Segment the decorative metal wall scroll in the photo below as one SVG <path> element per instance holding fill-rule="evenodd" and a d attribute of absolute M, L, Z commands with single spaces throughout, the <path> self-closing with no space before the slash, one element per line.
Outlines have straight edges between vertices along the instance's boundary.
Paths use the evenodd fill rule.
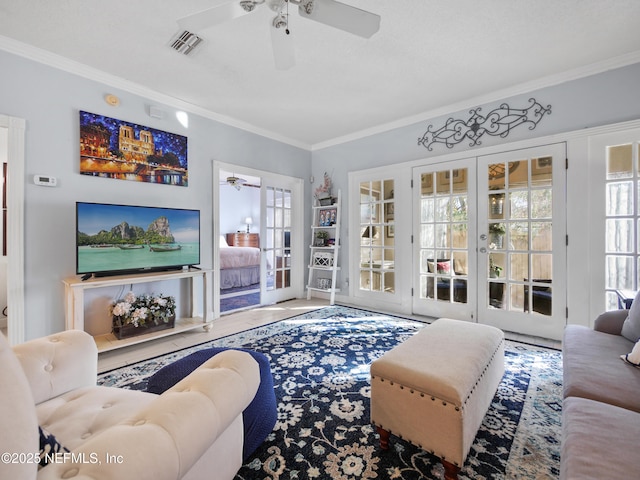
<path fill-rule="evenodd" d="M 429 125 L 426 132 L 418 140 L 418 145 L 422 145 L 430 151 L 434 143 L 442 143 L 451 148 L 461 142 L 467 137 L 470 141 L 469 146 L 481 145 L 481 137 L 485 134 L 506 138 L 512 129 L 522 124 L 528 124 L 530 131 L 534 129 L 545 114 L 551 114 L 551 105 L 544 107 L 533 98 L 529 98 L 531 105 L 524 109 L 515 109 L 504 103 L 484 116 L 480 114 L 481 107 L 469 110 L 471 115 L 468 120 L 464 120 L 449 118 L 443 126 L 437 130 L 433 131 L 433 125 Z"/>

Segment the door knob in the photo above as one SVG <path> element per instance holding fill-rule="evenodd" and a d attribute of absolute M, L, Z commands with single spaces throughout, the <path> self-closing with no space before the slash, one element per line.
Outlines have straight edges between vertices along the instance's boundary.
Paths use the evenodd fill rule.
<path fill-rule="evenodd" d="M 486 253 L 487 251 L 488 250 L 484 247 L 482 247 L 479 249 L 480 253 Z"/>
<path fill-rule="evenodd" d="M 487 234 L 481 234 L 480 236 L 480 240 L 484 240 L 483 241 L 487 239 Z"/>

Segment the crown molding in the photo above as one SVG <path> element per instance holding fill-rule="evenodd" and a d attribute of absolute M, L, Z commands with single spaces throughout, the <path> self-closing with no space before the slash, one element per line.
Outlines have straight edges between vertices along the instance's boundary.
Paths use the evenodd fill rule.
<path fill-rule="evenodd" d="M 164 104 L 233 127 L 308 151 L 311 150 L 311 145 L 256 126 L 212 111 L 156 91 L 139 84 L 105 72 L 100 70 L 36 47 L 31 46 L 7 37 L 0 35 L 0 49 L 54 68 L 134 94 L 156 102 Z"/>
<path fill-rule="evenodd" d="M 506 98 L 529 93 L 536 90 L 564 83 L 640 62 L 640 50 L 611 58 L 606 60 L 545 77 L 504 89 L 492 92 L 488 94 L 471 98 L 411 116 L 339 137 L 312 145 L 311 150 L 315 151 L 345 143 L 422 122 L 459 111 L 502 100 Z"/>
<path fill-rule="evenodd" d="M 52 53 L 0 35 L 0 49 L 46 65 L 144 97 L 148 99 L 233 127 L 308 151 L 316 151 L 418 123 L 459 111 L 490 103 L 544 88 L 564 83 L 640 62 L 640 50 L 546 77 L 475 97 L 386 123 L 314 144 L 309 144 L 280 134 L 198 106 L 158 92 L 136 83 Z"/>

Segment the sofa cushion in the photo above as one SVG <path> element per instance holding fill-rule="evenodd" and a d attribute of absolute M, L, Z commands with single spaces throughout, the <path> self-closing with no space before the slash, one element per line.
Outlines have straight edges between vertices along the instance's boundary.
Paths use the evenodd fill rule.
<path fill-rule="evenodd" d="M 640 291 L 638 291 L 629 311 L 628 315 L 623 325 L 621 334 L 630 341 L 637 342 L 640 338 Z"/>
<path fill-rule="evenodd" d="M 444 274 L 449 275 L 451 272 L 451 259 L 439 259 L 434 262 L 431 258 L 428 262 L 428 271 L 431 273 L 436 272 L 439 274 Z"/>
<path fill-rule="evenodd" d="M 575 479 L 588 480 L 640 478 L 640 456 L 634 452 L 640 436 L 640 413 L 583 398 L 572 397 L 564 399 L 562 425 L 563 438 L 561 456 L 561 479 Z"/>
<path fill-rule="evenodd" d="M 243 412 L 244 441 L 243 450 L 243 459 L 247 460 L 252 453 L 263 443 L 265 439 L 272 431 L 278 419 L 276 398 L 274 390 L 272 374 L 268 357 L 262 353 L 246 349 L 239 348 L 235 349 L 249 353 L 258 364 L 260 369 L 260 384 L 254 398 Z M 156 394 L 161 394 L 192 372 L 208 359 L 230 348 L 220 347 L 218 348 L 209 348 L 197 351 L 162 368 L 150 377 L 147 384 L 147 391 Z"/>
<path fill-rule="evenodd" d="M 70 449 L 74 450 L 84 444 L 88 439 L 117 424 L 129 418 L 157 398 L 156 396 L 145 392 L 116 388 L 98 386 L 79 389 L 59 396 L 36 406 L 39 424 L 44 428 L 54 433 L 61 443 Z"/>
<path fill-rule="evenodd" d="M 37 452 L 38 444 L 37 421 L 32 393 L 27 379 L 18 360 L 4 335 L 0 333 L 0 389 L 0 397 L 2 402 L 0 412 L 0 453 L 23 452 Z M 0 463 L 0 478 L 7 479 L 34 480 L 37 474 L 37 466 L 32 462 Z"/>
<path fill-rule="evenodd" d="M 563 343 L 563 389 L 565 398 L 572 396 L 592 399 L 640 412 L 640 370 L 621 361 L 620 356 L 629 353 L 633 347 L 633 343 L 621 336 L 608 334 L 595 331 L 587 327 L 578 325 L 568 325 L 565 329 Z"/>

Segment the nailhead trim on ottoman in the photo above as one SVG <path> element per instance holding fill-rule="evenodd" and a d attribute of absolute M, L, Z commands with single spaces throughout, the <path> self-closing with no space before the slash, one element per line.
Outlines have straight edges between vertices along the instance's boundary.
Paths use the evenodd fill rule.
<path fill-rule="evenodd" d="M 394 434 L 439 457 L 445 466 L 445 479 L 455 479 L 468 454 L 478 429 L 489 407 L 504 373 L 504 333 L 495 327 L 456 320 L 442 318 L 437 320 L 372 363 L 371 368 L 371 420 L 378 428 L 381 438 L 381 448 L 388 448 L 389 435 Z"/>

